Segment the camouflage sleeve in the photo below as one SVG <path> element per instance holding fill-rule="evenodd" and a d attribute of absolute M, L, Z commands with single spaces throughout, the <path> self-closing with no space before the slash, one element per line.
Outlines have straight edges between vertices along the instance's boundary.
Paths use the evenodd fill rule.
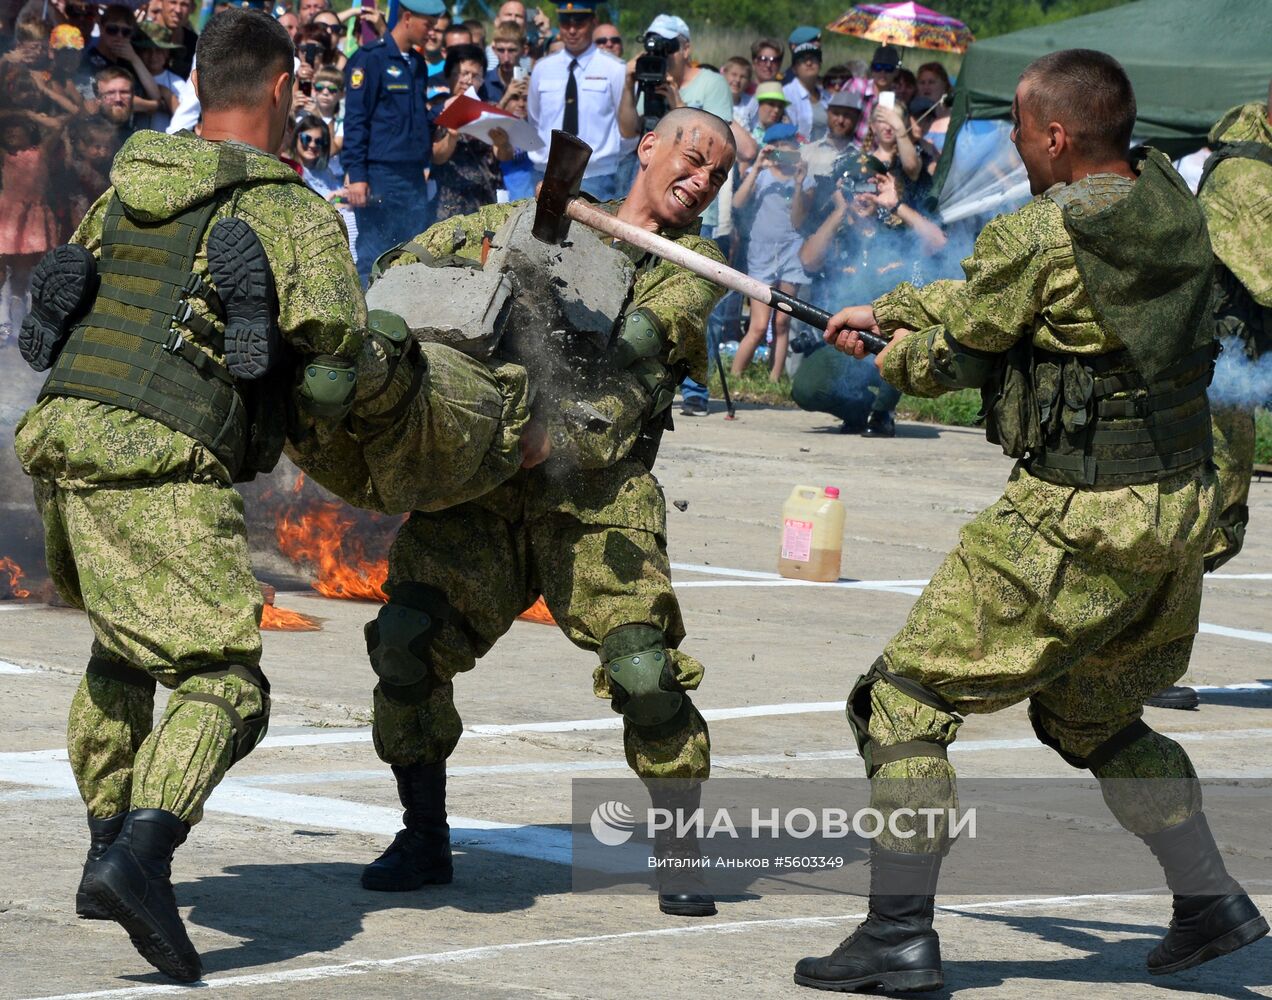
<path fill-rule="evenodd" d="M 105 212 L 114 193 L 114 189 L 110 188 L 91 206 L 71 237 L 69 242 L 80 245 L 95 253 L 100 250 L 104 221 Z"/>
<path fill-rule="evenodd" d="M 520 439 L 529 419 L 529 396 L 525 370 L 517 365 L 486 366 L 448 347 L 426 344 L 409 361 L 418 377 L 402 390 L 378 394 L 379 387 L 394 376 L 392 355 L 378 336 L 367 337 L 358 362 L 358 397 L 353 414 L 347 421 L 317 423 L 305 438 L 288 443 L 288 456 L 318 483 L 353 505 L 388 514 L 445 508 L 483 495 L 513 475 L 521 465 Z"/>
<path fill-rule="evenodd" d="M 434 257 L 453 255 L 480 262 L 484 233 L 496 231 L 518 210 L 525 205 L 524 201 L 504 204 L 484 206 L 475 213 L 463 216 L 456 216 L 435 224 L 409 242 L 421 245 Z M 386 265 L 390 268 L 408 264 L 419 263 L 420 259 L 406 248 Z"/>
<path fill-rule="evenodd" d="M 631 309 L 646 308 L 656 316 L 664 332 L 664 353 L 661 360 L 677 381 L 687 375 L 702 384 L 707 381 L 707 352 L 705 332 L 709 314 L 726 290 L 678 266 L 661 260 L 637 277 Z M 680 245 L 720 263 L 725 263 L 723 255 L 713 240 L 691 235 L 676 240 Z"/>
<path fill-rule="evenodd" d="M 628 455 L 636 443 L 649 416 L 651 397 L 645 385 L 630 371 L 618 371 L 604 358 L 591 363 L 580 365 L 571 388 L 545 418 L 545 427 L 552 443 L 553 453 L 575 468 L 596 469 L 609 467 Z"/>
<path fill-rule="evenodd" d="M 1250 158 L 1233 157 L 1223 161 L 1214 169 L 1198 196 L 1206 218 L 1214 252 L 1258 304 L 1272 308 L 1272 166 Z"/>
<path fill-rule="evenodd" d="M 248 185 L 236 199 L 231 212 L 249 223 L 260 237 L 271 267 L 276 288 L 280 332 L 289 344 L 303 356 L 330 355 L 350 362 L 358 357 L 366 321 L 366 307 L 343 224 L 336 210 L 303 186 L 289 185 Z"/>
<path fill-rule="evenodd" d="M 1004 353 L 1023 336 L 1030 335 L 1037 317 L 1043 309 L 1050 256 L 1041 252 L 1030 237 L 1033 227 L 1025 210 L 992 220 L 979 235 L 972 255 L 963 262 L 966 282 L 937 282 L 920 290 L 906 284 L 875 301 L 874 310 L 881 327 L 890 331 L 904 326 L 922 334 L 905 338 L 884 359 L 883 378 L 903 392 L 921 396 L 936 396 L 959 387 L 945 374 L 955 368 L 965 351 L 979 356 Z"/>

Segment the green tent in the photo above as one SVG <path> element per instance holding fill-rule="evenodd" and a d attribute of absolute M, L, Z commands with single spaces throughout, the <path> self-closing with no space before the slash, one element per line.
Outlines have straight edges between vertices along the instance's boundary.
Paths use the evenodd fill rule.
<path fill-rule="evenodd" d="M 937 178 L 938 191 L 949 170 L 960 128 L 967 119 L 1007 119 L 1020 73 L 1033 60 L 1049 52 L 1070 48 L 1091 48 L 1109 52 L 1124 65 L 1136 90 L 1138 113 L 1136 136 L 1177 158 L 1204 146 L 1209 128 L 1232 106 L 1266 98 L 1272 73 L 1272 0 L 1136 0 L 1104 11 L 975 42 L 967 50 L 959 72 L 949 132 Z"/>

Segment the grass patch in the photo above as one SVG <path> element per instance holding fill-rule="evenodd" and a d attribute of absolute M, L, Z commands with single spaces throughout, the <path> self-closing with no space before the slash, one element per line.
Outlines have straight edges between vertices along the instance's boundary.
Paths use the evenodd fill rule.
<path fill-rule="evenodd" d="M 1272 464 L 1272 412 L 1261 408 L 1255 411 L 1256 432 L 1255 462 L 1262 464 Z"/>

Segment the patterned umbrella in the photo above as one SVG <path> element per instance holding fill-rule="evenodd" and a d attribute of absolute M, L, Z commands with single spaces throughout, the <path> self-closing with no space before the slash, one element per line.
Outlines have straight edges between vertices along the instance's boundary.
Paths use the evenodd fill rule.
<path fill-rule="evenodd" d="M 829 30 L 880 42 L 932 50 L 963 53 L 975 38 L 965 24 L 958 20 L 912 2 L 905 3 L 863 4 L 854 7 L 828 26 Z"/>

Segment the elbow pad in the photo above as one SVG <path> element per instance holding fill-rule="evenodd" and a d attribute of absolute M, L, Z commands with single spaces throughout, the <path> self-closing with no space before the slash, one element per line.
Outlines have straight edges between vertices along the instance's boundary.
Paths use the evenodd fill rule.
<path fill-rule="evenodd" d="M 971 348 L 961 344 L 941 327 L 936 327 L 928 335 L 928 352 L 930 356 L 933 376 L 938 383 L 947 388 L 954 389 L 983 387 L 1001 364 L 1004 355 Z"/>
<path fill-rule="evenodd" d="M 347 414 L 352 405 L 357 383 L 357 369 L 353 362 L 327 355 L 320 355 L 307 362 L 302 370 L 298 394 L 300 409 L 311 417 L 323 420 L 340 420 Z"/>

